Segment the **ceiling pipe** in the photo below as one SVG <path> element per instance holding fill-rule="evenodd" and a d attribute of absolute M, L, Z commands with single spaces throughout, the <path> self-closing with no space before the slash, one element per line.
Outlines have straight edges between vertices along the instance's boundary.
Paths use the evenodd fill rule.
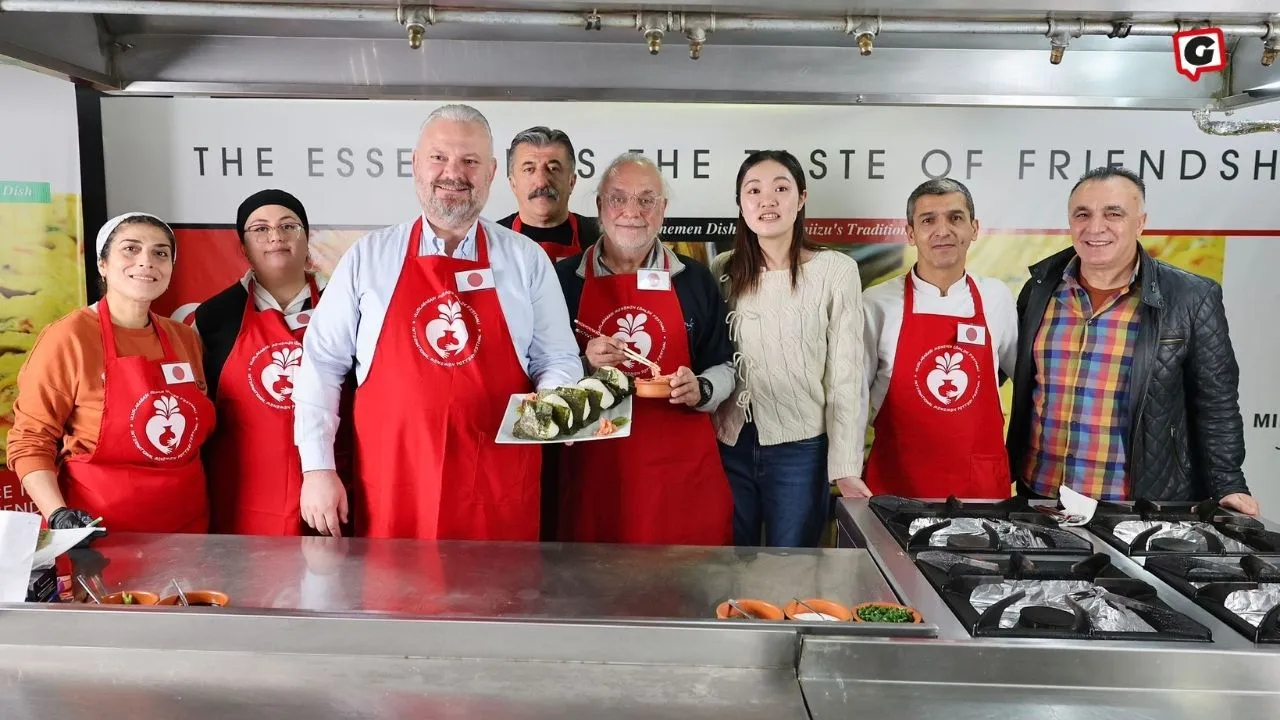
<path fill-rule="evenodd" d="M 591 30 L 610 29 L 635 30 L 639 28 L 636 13 L 597 13 L 538 11 L 501 11 L 448 9 L 435 7 L 433 11 L 437 24 L 457 24 L 491 26 L 583 28 L 589 24 Z"/>
<path fill-rule="evenodd" d="M 119 15 L 329 21 L 394 22 L 414 8 L 431 11 L 437 24 L 606 28 L 637 30 L 639 12 L 501 11 L 438 8 L 426 3 L 402 3 L 400 8 L 288 3 L 198 2 L 171 0 L 0 0 L 0 11 Z M 855 27 L 865 22 L 877 26 L 879 34 L 1049 35 L 1051 20 L 922 19 L 883 17 L 840 17 L 818 18 L 759 17 L 744 15 L 715 15 L 716 32 L 846 33 L 851 21 Z M 1103 22 L 1058 17 L 1056 25 L 1080 30 L 1080 35 L 1125 36 L 1171 36 L 1187 26 L 1188 22 Z M 1252 38 L 1275 37 L 1274 25 L 1263 23 L 1224 23 L 1217 25 L 1229 37 Z M 686 26 L 683 13 L 671 13 L 673 20 L 664 31 L 683 32 Z"/>
<path fill-rule="evenodd" d="M 363 21 L 396 22 L 397 8 L 388 7 L 376 8 L 336 5 L 323 6 L 283 3 L 192 2 L 169 0 L 0 0 L 0 12 L 36 12 L 117 15 L 152 15 L 156 16 L 327 21 Z"/>

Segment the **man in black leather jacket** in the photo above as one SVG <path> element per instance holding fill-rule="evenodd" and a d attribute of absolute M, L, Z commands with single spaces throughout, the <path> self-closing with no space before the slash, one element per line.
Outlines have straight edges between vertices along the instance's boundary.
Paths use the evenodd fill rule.
<path fill-rule="evenodd" d="M 1073 247 L 1035 264 L 1018 298 L 1019 340 L 1007 445 L 1013 476 L 1022 495 L 1053 497 L 1062 483 L 1098 499 L 1192 501 L 1214 498 L 1224 506 L 1255 516 L 1260 512 L 1241 471 L 1245 451 L 1238 397 L 1239 370 L 1229 337 L 1220 284 L 1153 259 L 1138 242 L 1146 221 L 1144 184 L 1136 174 L 1120 167 L 1090 170 L 1073 188 L 1068 205 Z"/>

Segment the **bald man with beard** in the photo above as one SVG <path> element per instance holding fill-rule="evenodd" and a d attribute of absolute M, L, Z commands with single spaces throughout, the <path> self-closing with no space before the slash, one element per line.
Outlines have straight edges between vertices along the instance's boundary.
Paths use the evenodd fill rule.
<path fill-rule="evenodd" d="M 550 258 L 528 238 L 481 217 L 497 168 L 489 124 L 481 113 L 466 105 L 446 105 L 430 114 L 413 154 L 413 176 L 423 215 L 408 222 L 378 230 L 358 240 L 338 263 L 304 341 L 303 360 L 295 378 L 295 438 L 304 472 L 302 519 L 322 533 L 337 535 L 349 514 L 343 484 L 334 469 L 333 442 L 338 423 L 339 394 L 344 377 L 354 369 L 357 381 L 353 417 L 356 466 L 352 477 L 356 534 L 365 537 L 478 540 L 538 540 L 540 454 L 537 445 L 499 445 L 493 441 L 511 394 L 575 383 L 583 373 L 564 300 Z"/>

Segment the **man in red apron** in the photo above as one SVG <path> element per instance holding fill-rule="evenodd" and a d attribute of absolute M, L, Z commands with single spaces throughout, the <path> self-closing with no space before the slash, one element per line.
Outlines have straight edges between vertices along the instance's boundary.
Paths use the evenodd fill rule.
<path fill-rule="evenodd" d="M 519 210 L 497 222 L 532 239 L 555 261 L 578 255 L 600 237 L 596 221 L 569 211 L 570 198 L 577 181 L 575 150 L 569 136 L 561 130 L 538 126 L 523 130 L 514 137 L 507 151 L 508 180 Z M 560 470 L 560 446 L 552 444 L 542 447 L 542 540 L 554 541 L 558 525 L 558 494 Z"/>
<path fill-rule="evenodd" d="M 508 179 L 519 210 L 497 222 L 532 239 L 555 261 L 575 256 L 599 237 L 599 230 L 596 221 L 569 211 L 570 197 L 577 180 L 575 151 L 570 139 L 564 131 L 538 126 L 522 131 L 514 137 L 507 152 Z"/>
<path fill-rule="evenodd" d="M 864 295 L 865 338 L 869 351 L 870 404 L 874 422 L 874 438 L 865 475 L 865 487 L 840 488 L 847 495 L 888 494 L 917 498 L 1005 499 L 1011 496 L 1011 483 L 1003 438 L 1004 422 L 998 391 L 1003 378 L 1012 375 L 1017 339 L 1017 319 L 1012 293 L 1002 281 L 971 276 L 964 270 L 967 251 L 979 230 L 969 189 L 955 180 L 941 179 L 924 182 L 908 199 L 908 241 L 918 252 L 918 261 L 910 272 L 869 289 Z"/>
<path fill-rule="evenodd" d="M 304 470 L 302 519 L 324 534 L 338 534 L 349 513 L 343 485 L 334 468 L 333 448 L 342 381 L 354 368 L 357 384 L 353 414 L 355 444 L 353 496 L 355 534 L 380 538 L 538 540 L 540 447 L 494 443 L 511 395 L 577 382 L 583 374 L 564 303 L 548 256 L 527 238 L 479 217 L 497 169 L 488 122 L 476 109 L 449 104 L 431 113 L 413 155 L 414 178 L 424 215 L 414 221 L 373 232 L 357 241 L 338 264 L 305 336 L 302 365 L 295 378 L 295 436 Z"/>
<path fill-rule="evenodd" d="M 590 370 L 610 364 L 633 376 L 649 376 L 649 369 L 628 359 L 621 351 L 626 346 L 660 365 L 663 375 L 672 375 L 671 399 L 634 398 L 633 428 L 629 437 L 576 444 L 564 451 L 560 514 L 561 541 L 651 544 L 725 545 L 732 542 L 732 494 L 721 462 L 710 414 L 733 389 L 732 351 L 726 323 L 727 309 L 709 269 L 666 248 L 659 239 L 667 201 L 661 174 L 649 159 L 625 153 L 603 173 L 597 203 L 604 232 L 601 241 L 579 256 L 558 263 L 557 272 L 572 316 L 607 337 L 580 340 Z"/>

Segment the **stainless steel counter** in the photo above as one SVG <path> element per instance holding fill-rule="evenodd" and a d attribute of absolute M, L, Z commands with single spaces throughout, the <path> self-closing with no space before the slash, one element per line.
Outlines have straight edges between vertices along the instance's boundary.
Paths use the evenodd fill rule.
<path fill-rule="evenodd" d="M 817 551 L 409 542 L 173 536 L 112 536 L 98 546 L 110 562 L 102 572 L 109 589 L 161 590 L 175 576 L 189 589 L 213 588 L 232 595 L 232 607 L 184 609 L 17 605 L 0 608 L 0 718 L 184 718 L 242 717 L 371 718 L 646 718 L 735 719 L 936 718 L 967 720 L 1043 716 L 1074 720 L 1101 718 L 1173 720 L 1216 714 L 1248 719 L 1280 717 L 1280 650 L 1256 647 L 1152 580 L 1161 597 L 1211 628 L 1216 642 L 1203 644 L 972 639 L 862 501 L 842 501 L 842 540 L 866 547 Z M 710 618 L 716 604 L 727 597 L 757 597 L 779 603 L 813 594 L 840 600 L 891 599 L 897 597 L 921 610 L 929 624 L 914 628 L 822 623 L 722 622 Z M 1116 564 L 1132 562 L 1112 552 Z"/>
<path fill-rule="evenodd" d="M 1280 648 L 1254 644 L 1151 575 L 1143 567 L 1080 527 L 1071 531 L 1091 541 L 1094 551 L 1106 553 L 1113 564 L 1154 587 L 1162 600 L 1211 629 L 1212 643 L 1067 641 L 1034 639 L 972 638 L 863 500 L 840 500 L 838 543 L 867 549 L 899 595 L 939 628 L 939 638 L 927 640 L 808 638 L 803 645 L 799 674 L 812 717 L 821 720 L 836 718 L 944 718 L 948 720 L 1047 717 L 1087 720 L 1106 718 L 1178 720 L 1208 716 L 1267 719 L 1280 716 Z"/>
<path fill-rule="evenodd" d="M 1212 717 L 1245 720 L 1272 720 L 1278 715 L 1277 699 L 1272 695 L 1222 694 L 1169 690 L 1157 693 L 1126 690 L 1101 690 L 1084 688 L 1010 687 L 995 685 L 970 686 L 830 681 L 805 683 L 805 695 L 812 718 L 822 720 L 856 718 L 863 720 L 937 719 L 942 720 L 1020 720 L 1038 718 L 1062 720 L 1201 720 Z"/>
<path fill-rule="evenodd" d="M 807 720 L 808 716 L 793 670 L 492 661 L 456 661 L 373 657 L 361 658 L 321 655 L 284 657 L 280 655 L 30 648 L 0 648 L 5 681 L 0 682 L 0 715 L 7 720 L 44 720 L 70 718 L 166 720 L 216 718 L 331 720 L 444 719 L 559 720 L 565 718 L 608 718 L 612 720 Z"/>
<path fill-rule="evenodd" d="M 793 598 L 823 597 L 845 603 L 895 599 L 892 591 L 867 552 L 859 549 L 792 550 L 517 543 L 380 541 L 357 539 L 133 534 L 106 537 L 92 547 L 109 561 L 101 575 L 108 590 L 142 590 L 172 595 L 171 580 L 177 578 L 185 590 L 204 589 L 227 592 L 234 608 L 394 615 L 398 617 L 480 618 L 533 618 L 581 621 L 609 619 L 676 620 L 714 620 L 716 606 L 727 598 L 758 598 L 782 606 Z"/>
<path fill-rule="evenodd" d="M 131 608 L 88 605 L 10 605 L 0 615 L 0 718 L 93 717 L 97 720 L 124 718 L 303 717 L 313 720 L 344 718 L 653 718 L 802 720 L 809 717 L 795 669 L 803 637 L 813 633 L 883 633 L 885 628 L 844 623 L 725 622 L 714 619 L 714 607 L 727 597 L 757 597 L 781 605 L 793 597 L 823 596 L 849 603 L 895 597 L 865 550 L 779 550 L 254 538 L 243 537 L 114 535 L 94 545 L 101 555 L 76 558 L 81 569 L 106 560 L 101 572 L 106 588 L 165 592 L 174 577 L 188 590 L 217 589 L 232 597 L 228 608 Z M 905 628 L 916 635 L 936 634 L 936 627 Z"/>

